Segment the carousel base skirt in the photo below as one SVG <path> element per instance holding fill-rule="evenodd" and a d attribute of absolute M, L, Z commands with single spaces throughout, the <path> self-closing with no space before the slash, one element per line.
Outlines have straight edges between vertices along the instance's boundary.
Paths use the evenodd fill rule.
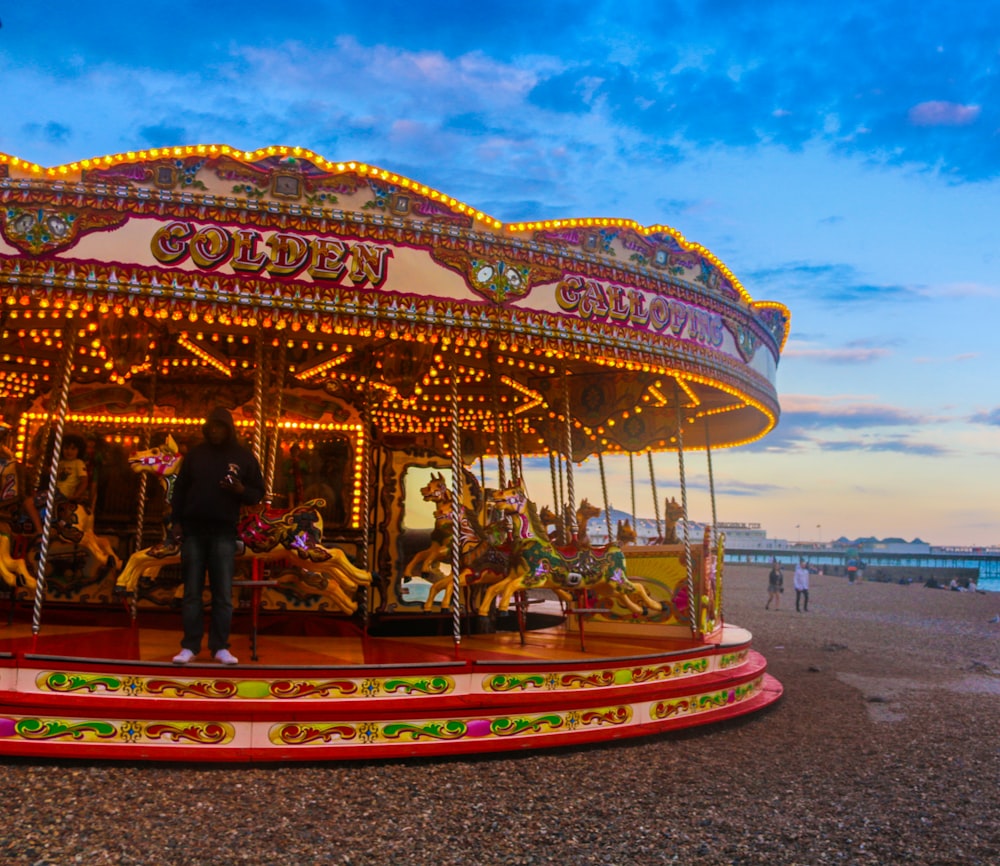
<path fill-rule="evenodd" d="M 560 625 L 525 632 L 464 635 L 458 643 L 448 634 L 367 635 L 347 620 L 264 616 L 257 638 L 258 661 L 251 661 L 248 633 L 234 630 L 231 649 L 241 660 L 235 667 L 214 663 L 206 651 L 185 667 L 170 663 L 179 646 L 179 616 L 148 617 L 131 626 L 126 616 L 82 611 L 56 616 L 34 635 L 28 622 L 16 621 L 0 630 L 0 756 L 201 762 L 334 761 L 465 754 L 569 746 L 643 736 L 714 723 L 764 709 L 782 697 L 782 685 L 766 672 L 766 660 L 752 648 L 750 632 L 728 624 L 707 640 L 588 634 L 584 650 L 580 634 Z"/>

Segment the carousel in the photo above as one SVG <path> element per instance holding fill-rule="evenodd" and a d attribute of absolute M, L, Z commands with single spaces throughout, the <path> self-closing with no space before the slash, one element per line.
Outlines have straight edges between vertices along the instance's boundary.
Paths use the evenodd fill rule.
<path fill-rule="evenodd" d="M 776 370 L 790 321 L 784 305 L 754 299 L 720 260 L 670 227 L 595 217 L 506 224 L 447 194 L 374 165 L 331 161 L 299 147 L 270 147 L 251 152 L 207 144 L 115 154 L 51 168 L 0 153 L 0 603 L 7 607 L 0 637 L 0 755 L 199 761 L 311 761 L 470 753 L 572 745 L 661 733 L 756 712 L 779 699 L 782 691 L 746 630 L 724 620 L 724 536 L 716 530 L 714 490 L 710 515 L 689 516 L 685 469 L 695 459 L 711 473 L 714 452 L 762 438 L 777 422 Z M 226 406 L 263 469 L 268 495 L 240 520 L 232 645 L 240 664 L 171 664 L 180 640 L 178 547 L 169 530 L 172 481 L 212 407 Z M 577 494 L 582 471 L 600 479 L 600 497 Z M 655 519 L 654 544 L 636 536 L 638 522 Z"/>

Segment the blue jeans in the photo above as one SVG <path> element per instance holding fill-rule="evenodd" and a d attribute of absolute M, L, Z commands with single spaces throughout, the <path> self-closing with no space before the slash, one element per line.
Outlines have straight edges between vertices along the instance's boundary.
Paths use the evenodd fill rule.
<path fill-rule="evenodd" d="M 236 536 L 183 536 L 181 548 L 181 562 L 184 590 L 182 607 L 183 637 L 181 646 L 197 654 L 200 650 L 204 631 L 204 608 L 202 598 L 207 570 L 212 599 L 208 650 L 214 655 L 219 649 L 228 648 L 233 610 L 232 597 L 232 584 L 235 570 Z"/>

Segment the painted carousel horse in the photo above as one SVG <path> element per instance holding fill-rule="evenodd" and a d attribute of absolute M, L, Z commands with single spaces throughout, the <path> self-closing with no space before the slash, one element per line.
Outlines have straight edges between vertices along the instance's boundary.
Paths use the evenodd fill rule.
<path fill-rule="evenodd" d="M 161 446 L 142 451 L 136 451 L 128 457 L 128 464 L 131 469 L 138 474 L 145 473 L 151 474 L 164 486 L 166 495 L 166 503 L 170 502 L 173 490 L 173 486 L 182 460 L 182 455 L 176 442 L 169 433 Z"/>
<path fill-rule="evenodd" d="M 22 489 L 21 476 L 22 467 L 12 458 L 0 453 L 0 578 L 13 589 L 21 585 L 33 590 L 36 582 L 24 559 L 13 555 L 12 540 L 14 522 L 17 514 L 22 509 Z"/>
<path fill-rule="evenodd" d="M 460 568 L 458 578 L 458 587 L 485 586 L 506 578 L 509 574 L 510 556 L 510 545 L 504 543 L 507 539 L 506 521 L 501 518 L 485 527 L 481 526 L 473 509 L 462 507 L 459 520 L 459 554 Z M 423 609 L 432 610 L 438 592 L 445 590 L 441 603 L 441 609 L 451 606 L 456 581 L 449 575 L 441 574 L 430 589 Z"/>
<path fill-rule="evenodd" d="M 459 513 L 459 586 L 484 585 L 507 576 L 509 553 L 501 547 L 506 535 L 506 522 L 502 519 L 483 528 L 477 515 L 482 498 L 475 478 L 467 475 L 466 496 Z M 404 573 L 411 574 L 410 568 L 418 558 L 426 553 L 425 563 L 431 564 L 421 572 L 426 577 L 435 577 L 424 605 L 424 610 L 432 610 L 438 593 L 444 591 L 441 608 L 449 607 L 452 601 L 455 582 L 451 575 L 443 573 L 437 565 L 450 562 L 452 554 L 452 517 L 451 495 L 442 473 L 432 475 L 427 485 L 420 490 L 425 501 L 436 502 L 435 518 L 447 524 L 447 535 L 435 548 L 434 535 L 430 547 L 413 558 Z"/>
<path fill-rule="evenodd" d="M 308 585 L 311 591 L 326 598 L 344 613 L 353 614 L 358 607 L 353 595 L 360 586 L 370 584 L 371 574 L 354 566 L 343 552 L 336 548 L 326 548 L 321 544 L 322 520 L 320 509 L 326 504 L 321 500 L 312 500 L 290 509 L 271 509 L 255 507 L 246 511 L 238 526 L 237 560 L 273 561 L 287 559 L 309 573 Z M 134 595 L 141 576 L 155 576 L 163 567 L 180 563 L 180 549 L 178 544 L 168 541 L 136 552 L 129 559 L 117 580 L 118 589 Z"/>
<path fill-rule="evenodd" d="M 539 510 L 539 520 L 545 530 L 549 539 L 555 541 L 558 536 L 558 527 L 559 519 L 557 514 L 546 505 Z M 548 527 L 555 527 L 551 529 Z"/>
<path fill-rule="evenodd" d="M 560 549 L 551 544 L 532 504 L 519 484 L 515 483 L 492 493 L 492 502 L 502 510 L 511 515 L 514 522 L 512 569 L 506 578 L 490 587 L 478 609 L 479 615 L 488 616 L 494 599 L 498 600 L 499 609 L 506 610 L 514 593 L 529 588 L 551 588 L 564 598 L 571 598 L 571 590 L 589 589 L 608 601 L 620 604 L 637 615 L 646 615 L 650 610 L 659 611 L 663 606 L 651 597 L 642 586 L 634 583 L 626 576 L 624 554 L 618 546 L 609 545 L 601 548 L 579 547 Z"/>
<path fill-rule="evenodd" d="M 587 527 L 590 520 L 600 515 L 602 510 L 596 506 L 590 504 L 588 499 L 584 498 L 581 502 L 576 511 L 576 522 L 578 539 L 578 543 L 582 546 L 589 546 L 590 542 L 587 531 Z"/>
<path fill-rule="evenodd" d="M 617 526 L 616 541 L 619 546 L 635 544 L 637 539 L 637 535 L 629 520 L 619 520 Z"/>
<path fill-rule="evenodd" d="M 34 518 L 29 518 L 22 480 L 24 469 L 11 459 L 0 458 L 4 465 L 0 473 L 3 490 L 0 523 L 0 533 L 6 537 L 6 544 L 0 541 L 0 560 L 4 560 L 7 571 L 23 576 L 30 571 L 26 565 L 20 565 L 25 561 L 13 558 L 11 550 L 26 548 L 28 558 L 37 559 L 40 550 L 35 534 Z M 90 508 L 82 503 L 58 498 L 54 503 L 50 532 L 50 543 L 61 543 L 86 549 L 102 567 L 113 567 L 117 561 L 115 551 L 107 537 L 97 535 L 94 530 L 94 515 Z M 14 535 L 19 536 L 20 544 L 14 545 Z M 34 587 L 35 581 L 32 576 L 28 585 Z"/>
<path fill-rule="evenodd" d="M 117 564 L 117 556 L 108 538 L 97 534 L 94 530 L 94 513 L 88 506 L 82 503 L 65 500 L 54 502 L 55 515 L 52 524 L 52 542 L 60 542 L 83 548 L 90 552 L 101 565 L 110 568 Z"/>
<path fill-rule="evenodd" d="M 404 577 L 425 576 L 431 574 L 441 574 L 437 566 L 450 556 L 452 532 L 452 517 L 451 498 L 442 474 L 433 475 L 427 485 L 421 488 L 420 492 L 425 501 L 435 503 L 434 520 L 434 527 L 428 547 L 415 554 L 403 569 Z"/>
<path fill-rule="evenodd" d="M 580 504 L 575 513 L 578 538 L 580 544 L 589 544 L 589 538 L 587 534 L 587 525 L 590 520 L 600 515 L 601 509 L 590 504 L 585 498 Z M 547 506 L 543 506 L 538 513 L 539 521 L 545 529 L 550 540 L 555 542 L 559 537 L 559 516 Z M 557 527 L 550 530 L 550 526 Z M 569 509 L 566 509 L 568 515 Z"/>
<path fill-rule="evenodd" d="M 679 541 L 676 530 L 676 524 L 684 515 L 684 510 L 682 505 L 677 502 L 675 498 L 665 500 L 664 508 L 664 533 L 662 537 L 661 543 L 666 544 L 678 544 Z"/>

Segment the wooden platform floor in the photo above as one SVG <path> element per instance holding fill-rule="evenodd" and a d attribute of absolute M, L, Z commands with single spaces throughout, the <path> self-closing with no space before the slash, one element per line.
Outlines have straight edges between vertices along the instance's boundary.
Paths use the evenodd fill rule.
<path fill-rule="evenodd" d="M 433 635 L 383 634 L 393 626 L 383 620 L 372 625 L 381 635 L 367 634 L 352 620 L 303 614 L 262 614 L 257 637 L 257 661 L 251 661 L 249 615 L 235 616 L 230 650 L 240 659 L 240 667 L 280 667 L 420 664 L 453 661 L 517 661 L 592 660 L 680 652 L 705 644 L 686 640 L 585 635 L 585 650 L 581 650 L 579 633 L 561 624 L 525 631 L 524 644 L 518 631 L 500 631 L 490 634 L 464 634 L 456 647 L 448 618 L 435 620 L 442 633 Z M 180 647 L 180 613 L 141 612 L 134 626 L 125 611 L 75 609 L 46 612 L 37 636 L 32 633 L 30 609 L 17 610 L 12 624 L 0 619 L 0 651 L 17 655 L 34 654 L 57 657 L 168 663 Z M 204 646 L 195 664 L 216 665 Z M 400 630 L 406 630 L 408 622 L 401 621 Z"/>

